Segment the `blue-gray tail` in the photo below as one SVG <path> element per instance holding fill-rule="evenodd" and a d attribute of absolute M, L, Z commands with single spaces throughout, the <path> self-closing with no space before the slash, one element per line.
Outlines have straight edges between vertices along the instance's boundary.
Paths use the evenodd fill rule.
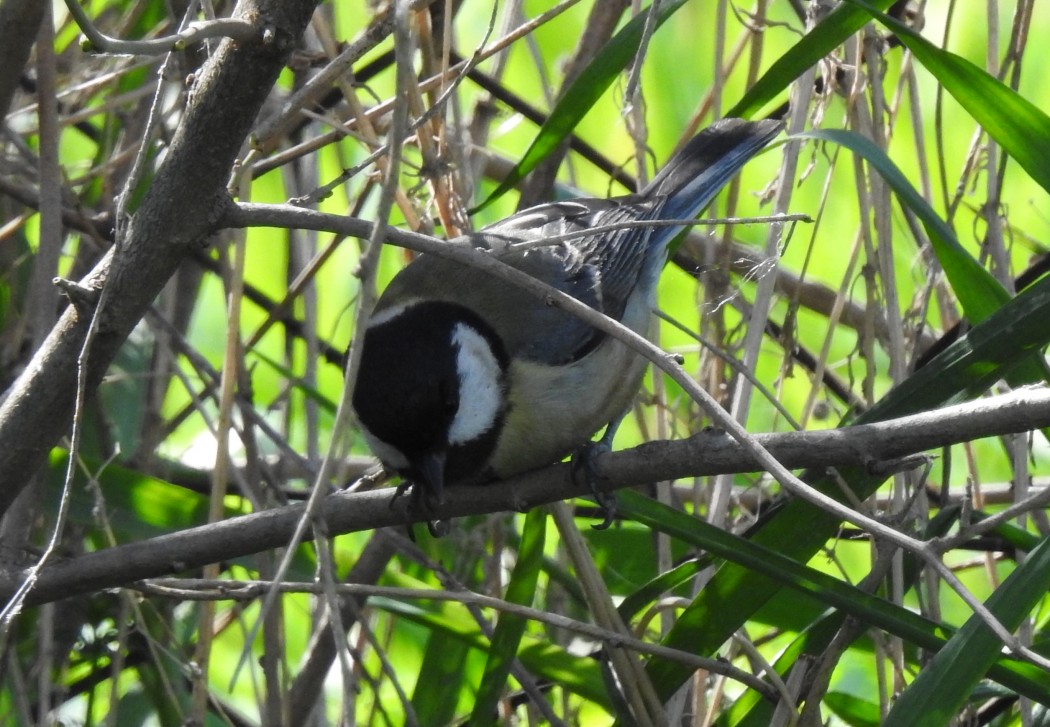
<path fill-rule="evenodd" d="M 666 196 L 666 203 L 658 210 L 661 219 L 690 219 L 696 217 L 710 202 L 743 165 L 779 134 L 783 126 L 782 122 L 774 120 L 752 122 L 734 118 L 726 118 L 703 130 L 687 143 L 661 170 L 640 194 L 644 197 Z"/>

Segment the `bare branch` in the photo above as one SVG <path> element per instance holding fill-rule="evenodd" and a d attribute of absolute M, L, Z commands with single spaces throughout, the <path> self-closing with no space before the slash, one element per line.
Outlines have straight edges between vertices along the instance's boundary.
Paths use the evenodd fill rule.
<path fill-rule="evenodd" d="M 767 697 L 773 697 L 773 689 L 760 679 L 719 659 L 708 658 L 647 642 L 568 617 L 470 591 L 431 590 L 355 584 L 350 583 L 334 586 L 339 595 L 362 597 L 374 596 L 400 601 L 418 601 L 454 602 L 479 606 L 513 614 L 600 641 L 646 654 L 658 656 L 724 675 L 755 689 Z M 186 600 L 226 600 L 247 601 L 256 600 L 271 588 L 282 593 L 299 593 L 322 594 L 323 586 L 315 582 L 231 581 L 227 580 L 175 579 L 168 578 L 142 582 L 134 585 L 136 589 L 153 596 Z"/>
<path fill-rule="evenodd" d="M 166 156 L 134 217 L 120 258 L 108 255 L 79 283 L 85 288 L 99 290 L 105 285 L 113 287 L 100 315 L 99 335 L 91 351 L 88 376 L 89 390 L 94 390 L 124 340 L 182 260 L 204 241 L 228 203 L 225 188 L 233 163 L 258 112 L 313 11 L 315 0 L 244 0 L 242 15 L 266 17 L 276 30 L 273 43 L 224 41 L 197 77 L 185 114 L 166 152 Z M 0 407 L 0 512 L 5 511 L 68 427 L 76 388 L 76 362 L 86 331 L 87 317 L 73 306 L 66 311 Z"/>
<path fill-rule="evenodd" d="M 85 36 L 80 48 L 86 52 L 100 52 L 131 55 L 158 55 L 182 49 L 189 45 L 210 38 L 228 38 L 247 43 L 261 40 L 266 43 L 273 42 L 277 36 L 272 29 L 258 27 L 253 23 L 237 18 L 222 18 L 208 21 L 191 23 L 182 31 L 168 36 L 148 40 L 130 41 L 107 36 L 96 28 L 77 0 L 65 0 L 68 10 Z"/>
<path fill-rule="evenodd" d="M 889 421 L 834 430 L 755 435 L 754 440 L 787 468 L 861 467 L 965 441 L 1050 426 L 1050 388 L 1026 388 L 1015 392 Z M 212 562 L 227 560 L 287 545 L 306 507 L 299 503 L 87 554 L 46 568 L 26 602 L 33 604 L 124 585 L 137 580 L 190 570 Z M 559 464 L 516 477 L 499 485 L 450 488 L 444 504 L 428 515 L 410 518 L 392 503 L 392 490 L 333 494 L 326 497 L 320 512 L 331 534 L 363 531 L 425 519 L 444 519 L 509 510 L 523 511 L 538 505 L 591 494 L 590 485 L 573 481 L 568 464 Z M 722 432 L 707 430 L 685 440 L 650 442 L 630 450 L 599 455 L 597 466 L 607 476 L 598 486 L 608 491 L 660 481 L 735 472 L 755 472 L 763 469 L 750 452 Z M 21 580 L 20 572 L 0 580 L 0 601 L 9 596 Z"/>
<path fill-rule="evenodd" d="M 34 42 L 46 8 L 45 3 L 35 0 L 0 0 L 0 118 L 5 117 Z"/>

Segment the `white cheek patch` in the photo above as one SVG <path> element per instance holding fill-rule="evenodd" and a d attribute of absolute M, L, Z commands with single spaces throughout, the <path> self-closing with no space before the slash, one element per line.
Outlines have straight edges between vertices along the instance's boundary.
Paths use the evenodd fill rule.
<path fill-rule="evenodd" d="M 459 407 L 449 429 L 448 440 L 451 445 L 465 444 L 479 437 L 494 426 L 503 405 L 502 372 L 500 364 L 486 339 L 468 324 L 458 323 L 453 330 L 452 341 L 457 347 L 456 362 L 460 393 Z"/>

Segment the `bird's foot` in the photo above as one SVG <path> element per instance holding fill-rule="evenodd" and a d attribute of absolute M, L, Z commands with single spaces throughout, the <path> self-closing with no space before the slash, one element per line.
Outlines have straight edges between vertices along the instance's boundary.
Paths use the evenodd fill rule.
<path fill-rule="evenodd" d="M 609 527 L 615 518 L 617 509 L 617 502 L 614 494 L 599 489 L 598 485 L 602 482 L 608 480 L 597 465 L 597 457 L 612 450 L 610 446 L 603 439 L 597 442 L 591 441 L 581 447 L 573 454 L 570 465 L 570 470 L 573 481 L 578 484 L 586 484 L 596 501 L 603 515 L 602 522 L 591 527 L 598 530 L 603 530 Z"/>
<path fill-rule="evenodd" d="M 414 541 L 412 524 L 417 516 L 425 517 L 427 528 L 432 537 L 441 537 L 448 533 L 449 529 L 448 521 L 430 518 L 444 501 L 443 497 L 427 490 L 418 484 L 410 480 L 403 480 L 397 487 L 389 505 L 391 509 L 398 508 L 405 518 L 409 529 L 409 537 Z M 397 503 L 407 493 L 408 499 L 406 503 Z"/>

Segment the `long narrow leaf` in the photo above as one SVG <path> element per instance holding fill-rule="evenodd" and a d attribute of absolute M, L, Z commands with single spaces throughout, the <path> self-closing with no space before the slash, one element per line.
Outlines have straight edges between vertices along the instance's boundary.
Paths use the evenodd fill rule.
<path fill-rule="evenodd" d="M 572 655 L 548 639 L 539 640 L 526 634 L 517 656 L 528 670 L 538 678 L 546 679 L 611 711 L 598 662 L 591 658 Z M 369 605 L 407 619 L 425 628 L 443 632 L 466 643 L 472 648 L 487 652 L 491 643 L 481 635 L 475 622 L 456 604 L 443 604 L 429 609 L 413 604 L 381 597 L 369 599 Z M 392 581 L 399 585 L 415 588 L 426 587 L 423 583 L 412 580 L 401 574 L 390 574 Z"/>
<path fill-rule="evenodd" d="M 850 0 L 850 3 L 863 10 L 895 33 L 896 37 L 912 52 L 915 57 L 972 116 L 991 137 L 1045 190 L 1050 191 L 1050 118 L 1040 109 L 970 61 L 934 45 L 903 23 L 882 13 L 875 7 L 859 0 Z"/>
<path fill-rule="evenodd" d="M 493 636 L 484 673 L 470 722 L 474 725 L 490 724 L 498 702 L 503 692 L 512 663 L 516 656 L 527 622 L 523 617 L 504 611 L 499 617 Z M 532 605 L 535 596 L 538 577 L 542 569 L 547 517 L 547 509 L 537 508 L 530 511 L 526 516 L 516 562 L 506 591 L 506 600 L 523 605 Z"/>
<path fill-rule="evenodd" d="M 637 15 L 620 30 L 602 49 L 579 75 L 561 97 L 522 158 L 493 192 L 472 211 L 476 212 L 482 210 L 515 186 L 533 169 L 556 149 L 571 133 L 632 59 L 639 48 L 649 9 Z M 662 5 L 656 22 L 659 26 L 684 4 L 686 0 L 673 0 Z"/>
<path fill-rule="evenodd" d="M 617 497 L 622 513 L 659 531 L 775 580 L 783 585 L 810 596 L 837 612 L 831 612 L 838 622 L 847 615 L 867 624 L 884 630 L 920 648 L 934 650 L 942 648 L 954 631 L 935 623 L 917 614 L 796 561 L 773 548 L 733 535 L 711 525 L 635 492 L 625 491 Z M 994 675 L 1001 683 L 1039 700 L 1050 699 L 1050 677 L 1036 670 L 1023 668 L 1017 662 L 1003 659 L 995 668 Z M 824 630 L 828 638 L 836 632 L 838 626 L 833 624 Z"/>
<path fill-rule="evenodd" d="M 830 141 L 845 147 L 864 158 L 893 190 L 901 203 L 913 211 L 923 224 L 938 259 L 969 320 L 974 323 L 984 320 L 1002 305 L 1010 296 L 1003 286 L 959 243 L 951 229 L 936 213 L 886 154 L 868 138 L 851 131 L 830 129 L 799 133 L 796 137 Z"/>
<path fill-rule="evenodd" d="M 890 392 L 862 421 L 884 419 L 949 403 L 957 396 L 978 394 L 1050 340 L 1050 280 L 1043 279 L 1020 294 L 933 360 L 940 368 L 944 381 L 923 383 L 929 365 Z M 725 563 L 682 615 L 665 640 L 666 645 L 710 655 L 783 586 L 770 577 L 734 563 Z M 805 562 L 834 534 L 839 520 L 803 500 L 792 500 L 777 513 L 753 536 L 754 541 L 797 561 Z M 650 666 L 654 682 L 669 696 L 689 676 L 689 669 L 655 660 Z M 885 479 L 859 468 L 839 470 L 838 474 L 861 500 L 871 495 Z M 803 476 L 813 486 L 833 496 L 843 497 L 835 478 L 809 472 Z"/>
<path fill-rule="evenodd" d="M 896 701 L 885 723 L 889 727 L 935 726 L 947 724 L 965 702 L 978 682 L 1001 652 L 1002 643 L 985 622 L 975 614 L 959 630 Z M 1014 630 L 1050 589 L 1050 538 L 1042 542 L 1006 579 L 987 600 L 986 605 L 1007 629 Z"/>
<path fill-rule="evenodd" d="M 793 47 L 777 59 L 774 63 L 726 115 L 732 117 L 750 118 L 763 106 L 771 101 L 797 78 L 825 57 L 868 22 L 868 14 L 860 9 L 841 4 L 823 19 Z M 893 0 L 880 0 L 874 4 L 880 8 L 889 8 Z"/>

